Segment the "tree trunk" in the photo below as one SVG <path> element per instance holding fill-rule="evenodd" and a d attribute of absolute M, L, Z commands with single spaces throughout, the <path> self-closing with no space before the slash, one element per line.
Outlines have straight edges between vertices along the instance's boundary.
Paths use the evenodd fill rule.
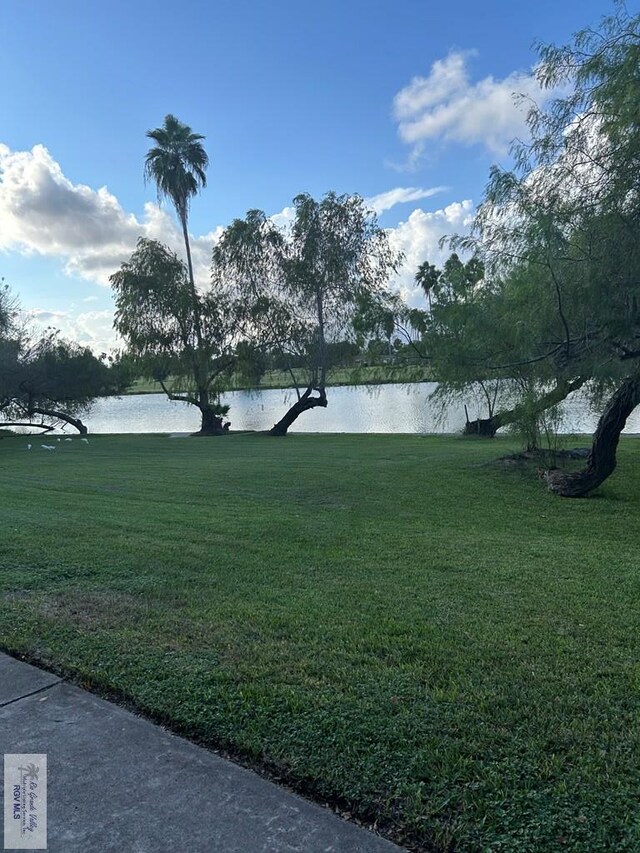
<path fill-rule="evenodd" d="M 467 420 L 463 429 L 463 435 L 470 436 L 470 435 L 487 438 L 494 438 L 501 425 L 498 421 L 497 416 L 493 416 L 488 418 L 479 418 L 472 421 Z"/>
<path fill-rule="evenodd" d="M 279 436 L 285 436 L 289 428 L 294 422 L 303 412 L 316 407 L 327 407 L 327 400 L 325 388 L 314 389 L 318 391 L 318 396 L 312 396 L 313 387 L 309 386 L 301 396 L 287 412 L 281 420 L 275 424 L 269 432 L 270 435 Z"/>
<path fill-rule="evenodd" d="M 616 465 L 616 453 L 620 435 L 630 414 L 640 403 L 640 376 L 636 375 L 626 379 L 612 397 L 600 419 L 593 437 L 592 447 L 586 467 L 582 471 L 566 473 L 558 470 L 549 471 L 545 476 L 551 491 L 564 497 L 582 497 L 603 483 L 614 472 Z"/>
<path fill-rule="evenodd" d="M 56 425 L 36 424 L 29 422 L 0 421 L 0 428 L 11 427 L 15 426 L 19 427 L 36 428 L 44 430 L 40 435 L 44 435 L 49 432 L 53 431 Z"/>
<path fill-rule="evenodd" d="M 188 234 L 188 227 L 186 211 L 180 210 L 178 212 L 181 223 L 185 245 L 189 278 L 190 285 L 193 293 L 195 293 L 195 286 L 189 237 Z"/>
<path fill-rule="evenodd" d="M 199 359 L 202 342 L 202 335 L 198 297 L 195 285 L 190 244 L 188 229 L 187 214 L 186 210 L 178 210 L 179 217 L 181 222 L 187 257 L 188 271 L 192 297 L 193 301 L 194 323 L 196 334 L 198 357 Z"/>
<path fill-rule="evenodd" d="M 209 407 L 201 407 L 201 428 L 198 435 L 222 435 L 228 433 L 228 424 L 225 424 L 222 417 L 217 414 Z"/>
<path fill-rule="evenodd" d="M 76 428 L 81 435 L 85 435 L 88 434 L 88 429 L 81 420 L 61 411 L 48 409 L 41 407 L 35 407 L 30 410 L 29 415 L 38 414 L 65 422 Z"/>
<path fill-rule="evenodd" d="M 525 413 L 525 407 L 516 405 L 513 409 L 499 412 L 488 418 L 481 418 L 471 421 L 467 419 L 462 435 L 469 435 L 492 438 L 496 435 L 498 429 L 518 421 Z M 586 378 L 579 378 L 569 382 L 561 382 L 539 399 L 535 407 L 536 411 L 540 413 L 560 403 L 571 393 L 582 387 L 586 383 Z"/>

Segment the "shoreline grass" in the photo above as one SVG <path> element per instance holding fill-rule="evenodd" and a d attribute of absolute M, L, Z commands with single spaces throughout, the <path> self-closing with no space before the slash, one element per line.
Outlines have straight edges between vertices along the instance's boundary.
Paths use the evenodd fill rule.
<path fill-rule="evenodd" d="M 327 380 L 327 387 L 393 384 L 410 384 L 434 381 L 429 367 L 422 365 L 400 365 L 396 366 L 374 365 L 375 366 L 330 369 Z M 270 371 L 263 376 L 258 386 L 250 385 L 238 377 L 234 377 L 225 391 L 287 390 L 294 387 L 290 374 L 284 371 Z M 149 379 L 136 379 L 130 388 L 123 392 L 123 396 L 138 394 L 164 394 L 159 383 Z M 177 394 L 183 391 L 178 385 L 173 384 L 170 389 Z M 300 383 L 304 385 L 304 375 L 300 372 Z"/>
<path fill-rule="evenodd" d="M 93 436 L 88 446 L 74 441 L 52 453 L 27 452 L 20 437 L 0 442 L 0 474 L 4 482 L 0 518 L 0 647 L 70 675 L 81 684 L 124 699 L 180 732 L 265 768 L 300 791 L 339 806 L 418 851 L 630 851 L 638 849 L 640 593 L 640 468 L 634 441 L 622 439 L 619 469 L 594 498 L 577 502 L 555 499 L 529 474 L 496 465 L 494 459 L 516 448 L 508 438 L 489 442 L 430 436 L 291 435 L 282 441 L 245 433 L 201 441 L 172 441 L 163 436 Z"/>

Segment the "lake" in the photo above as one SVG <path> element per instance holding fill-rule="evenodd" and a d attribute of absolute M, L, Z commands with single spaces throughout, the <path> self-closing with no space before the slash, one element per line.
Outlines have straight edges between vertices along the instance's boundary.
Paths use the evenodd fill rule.
<path fill-rule="evenodd" d="M 306 412 L 295 422 L 290 432 L 408 433 L 458 432 L 466 422 L 463 405 L 452 406 L 443 420 L 439 419 L 437 408 L 427 399 L 437 386 L 427 382 L 405 385 L 351 386 L 329 388 L 328 393 L 329 406 L 325 409 L 319 408 Z M 193 432 L 199 428 L 199 412 L 187 404 L 169 401 L 161 393 L 101 399 L 84 419 L 91 433 L 154 433 Z M 279 419 L 295 398 L 294 391 L 264 390 L 259 392 L 236 391 L 225 394 L 222 400 L 231 406 L 229 417 L 233 430 L 267 430 Z M 598 418 L 590 409 L 583 396 L 579 393 L 570 396 L 565 404 L 566 414 L 560 431 L 564 433 L 590 433 L 595 428 Z M 640 432 L 640 407 L 628 421 L 625 432 Z M 477 417 L 476 407 L 469 405 L 469 417 Z"/>

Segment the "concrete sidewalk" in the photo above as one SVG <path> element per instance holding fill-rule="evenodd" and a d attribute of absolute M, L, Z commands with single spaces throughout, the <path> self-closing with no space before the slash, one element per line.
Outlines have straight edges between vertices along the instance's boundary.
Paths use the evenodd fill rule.
<path fill-rule="evenodd" d="M 118 707 L 34 667 L 0 654 L 0 753 L 46 753 L 48 765 L 48 850 L 57 853 L 226 853 L 400 853 L 400 848 L 290 793 L 263 778 Z"/>

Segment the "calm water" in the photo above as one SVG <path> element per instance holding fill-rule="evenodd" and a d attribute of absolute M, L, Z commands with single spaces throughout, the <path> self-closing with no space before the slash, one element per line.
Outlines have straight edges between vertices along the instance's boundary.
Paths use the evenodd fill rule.
<path fill-rule="evenodd" d="M 427 399 L 436 387 L 435 383 L 418 383 L 409 385 L 392 385 L 329 388 L 327 409 L 318 408 L 305 413 L 293 424 L 292 432 L 407 433 L 454 432 L 461 430 L 465 422 L 464 407 L 452 406 L 444 420 L 439 420 L 437 410 Z M 168 401 L 163 394 L 126 396 L 99 401 L 90 414 L 83 419 L 92 433 L 194 432 L 199 428 L 199 412 L 187 404 Z M 293 391 L 265 390 L 260 392 L 232 392 L 224 395 L 224 401 L 231 406 L 229 417 L 233 430 L 266 430 L 279 420 L 294 399 Z M 597 422 L 597 415 L 591 412 L 583 397 L 573 394 L 565 403 L 566 415 L 560 431 L 567 433 L 592 432 Z M 640 407 L 627 422 L 626 432 L 640 432 Z M 470 417 L 476 417 L 475 407 L 469 406 Z"/>

